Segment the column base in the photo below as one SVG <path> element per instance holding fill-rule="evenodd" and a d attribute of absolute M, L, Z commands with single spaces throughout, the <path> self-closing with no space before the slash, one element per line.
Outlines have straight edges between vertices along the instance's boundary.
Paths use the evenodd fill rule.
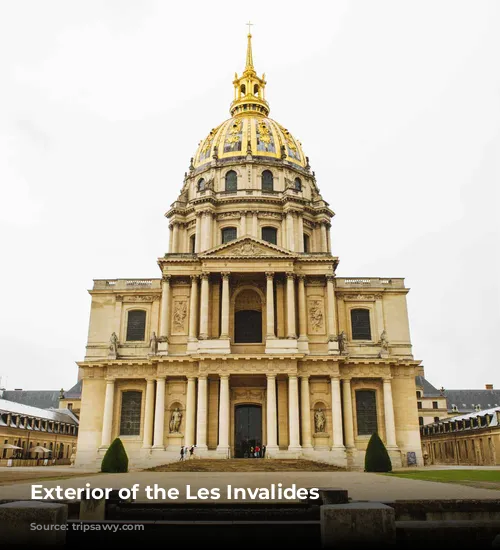
<path fill-rule="evenodd" d="M 217 454 L 221 455 L 225 455 L 225 457 L 230 458 L 230 447 L 228 446 L 218 446 L 216 450 Z"/>
<path fill-rule="evenodd" d="M 279 448 L 277 445 L 273 446 L 275 445 L 271 446 L 266 446 L 265 454 L 265 458 L 272 458 L 279 452 Z"/>
<path fill-rule="evenodd" d="M 196 338 L 196 340 L 188 340 L 186 352 L 189 353 L 197 353 L 199 348 L 199 342 Z"/>
<path fill-rule="evenodd" d="M 100 445 L 102 446 L 98 447 L 98 451 L 99 453 L 104 452 L 106 452 L 108 449 L 110 445 Z"/>
<path fill-rule="evenodd" d="M 339 355 L 339 349 L 338 342 L 329 340 L 331 341 L 328 342 L 328 353 L 331 355 Z"/>
<path fill-rule="evenodd" d="M 231 354 L 230 339 L 208 339 L 206 340 L 200 340 L 198 343 L 198 353 L 221 354 Z"/>
<path fill-rule="evenodd" d="M 152 445 L 143 445 L 141 448 L 141 449 L 146 450 L 150 450 L 152 449 Z"/>
<path fill-rule="evenodd" d="M 165 451 L 165 446 L 163 445 L 153 445 L 152 450 L 153 451 Z"/>
<path fill-rule="evenodd" d="M 310 353 L 309 346 L 309 341 L 307 337 L 305 336 L 300 336 L 298 340 L 298 351 L 301 353 L 308 354 Z"/>
<path fill-rule="evenodd" d="M 164 341 L 166 342 L 158 342 L 157 355 L 168 355 L 168 342 Z"/>
<path fill-rule="evenodd" d="M 293 446 L 289 445 L 288 450 L 290 452 L 295 452 L 300 453 L 302 451 L 302 447 L 300 445 L 296 446 Z"/>
<path fill-rule="evenodd" d="M 298 343 L 296 339 L 272 339 L 270 340 L 266 340 L 265 354 L 276 354 L 297 353 L 299 352 Z"/>

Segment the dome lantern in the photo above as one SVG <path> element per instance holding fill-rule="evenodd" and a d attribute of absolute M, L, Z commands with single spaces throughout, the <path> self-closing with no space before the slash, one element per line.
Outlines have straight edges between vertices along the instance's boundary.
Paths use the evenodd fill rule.
<path fill-rule="evenodd" d="M 265 98 L 265 87 L 266 83 L 264 74 L 259 79 L 253 65 L 252 42 L 252 36 L 249 31 L 247 38 L 247 49 L 245 70 L 239 78 L 237 72 L 233 81 L 234 91 L 234 99 L 231 105 L 230 110 L 231 116 L 244 115 L 248 114 L 266 117 L 269 115 L 269 106 Z"/>

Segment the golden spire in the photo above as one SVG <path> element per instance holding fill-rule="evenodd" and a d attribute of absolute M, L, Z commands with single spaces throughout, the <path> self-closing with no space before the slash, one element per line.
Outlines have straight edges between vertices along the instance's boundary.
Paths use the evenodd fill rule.
<path fill-rule="evenodd" d="M 248 22 L 247 24 L 249 28 L 247 39 L 248 39 L 247 50 L 245 71 L 250 71 L 255 72 L 253 64 L 252 46 L 251 41 L 252 37 L 251 30 L 252 23 Z"/>
<path fill-rule="evenodd" d="M 252 41 L 252 35 L 250 29 L 253 24 L 248 22 L 247 48 L 245 69 L 240 78 L 236 72 L 233 82 L 234 90 L 234 99 L 231 105 L 230 111 L 232 116 L 239 115 L 237 114 L 268 116 L 269 112 L 269 107 L 265 97 L 265 86 L 266 84 L 264 75 L 260 78 L 258 77 L 253 64 Z"/>

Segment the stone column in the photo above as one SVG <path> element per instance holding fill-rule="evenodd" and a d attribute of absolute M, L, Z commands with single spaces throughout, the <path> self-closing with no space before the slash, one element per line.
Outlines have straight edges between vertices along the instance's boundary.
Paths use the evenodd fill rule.
<path fill-rule="evenodd" d="M 154 430 L 154 435 L 153 448 L 164 450 L 164 427 L 165 405 L 165 395 L 166 381 L 165 377 L 158 377 L 156 380 L 156 402 L 155 407 Z"/>
<path fill-rule="evenodd" d="M 288 243 L 288 247 L 290 251 L 295 251 L 295 238 L 294 222 L 293 215 L 292 211 L 288 211 L 286 214 L 287 220 L 287 229 Z"/>
<path fill-rule="evenodd" d="M 201 250 L 202 228 L 202 213 L 197 211 L 196 216 L 196 223 L 195 244 L 195 253 L 199 253 Z"/>
<path fill-rule="evenodd" d="M 297 451 L 301 449 L 300 445 L 299 430 L 299 411 L 298 388 L 298 377 L 295 375 L 289 375 L 289 385 L 288 389 L 289 403 L 289 451 Z"/>
<path fill-rule="evenodd" d="M 259 235 L 258 218 L 258 212 L 254 210 L 253 214 L 252 223 L 252 234 L 255 238 L 259 239 L 262 237 Z"/>
<path fill-rule="evenodd" d="M 143 447 L 148 449 L 152 447 L 153 439 L 153 428 L 154 406 L 154 396 L 155 390 L 154 386 L 155 382 L 154 378 L 146 378 L 147 387 L 146 385 L 145 408 L 144 424 L 143 435 Z"/>
<path fill-rule="evenodd" d="M 297 251 L 303 253 L 304 251 L 304 233 L 303 220 L 303 216 L 302 214 L 298 214 L 297 218 L 298 224 L 298 242 Z"/>
<path fill-rule="evenodd" d="M 241 211 L 240 214 L 240 236 L 245 236 L 247 233 L 246 221 L 247 216 L 246 211 Z"/>
<path fill-rule="evenodd" d="M 345 443 L 347 448 L 354 448 L 354 436 L 353 415 L 352 404 L 351 387 L 350 378 L 345 378 L 342 385 L 343 387 L 343 398 L 344 420 Z"/>
<path fill-rule="evenodd" d="M 103 415 L 103 425 L 102 432 L 101 447 L 104 448 L 109 447 L 111 441 L 113 418 L 114 399 L 115 381 L 114 379 L 108 378 L 106 381 L 106 387 L 104 408 Z"/>
<path fill-rule="evenodd" d="M 173 251 L 173 225 L 171 222 L 169 225 L 169 252 L 172 253 Z"/>
<path fill-rule="evenodd" d="M 229 389 L 229 375 L 224 375 L 220 375 L 220 389 L 219 412 L 219 438 L 217 451 L 223 453 L 228 457 L 229 449 L 229 417 L 230 413 L 229 406 L 230 408 Z"/>
<path fill-rule="evenodd" d="M 301 376 L 301 394 L 302 438 L 302 448 L 312 448 L 311 437 L 311 419 L 310 402 L 309 379 L 309 375 Z"/>
<path fill-rule="evenodd" d="M 196 398 L 196 378 L 190 375 L 187 380 L 186 412 L 185 432 L 184 437 L 184 444 L 187 446 L 192 446 L 195 442 L 195 420 Z"/>
<path fill-rule="evenodd" d="M 199 450 L 207 450 L 207 376 L 199 376 L 198 381 L 198 395 L 196 437 L 196 445 Z"/>
<path fill-rule="evenodd" d="M 204 231 L 203 240 L 204 240 L 203 247 L 203 251 L 207 250 L 211 248 L 212 228 L 212 212 L 208 211 L 204 211 Z"/>
<path fill-rule="evenodd" d="M 162 285 L 161 308 L 160 331 L 160 337 L 167 339 L 169 335 L 170 309 L 170 275 L 164 275 L 162 278 Z"/>
<path fill-rule="evenodd" d="M 188 341 L 197 341 L 197 306 L 198 298 L 197 300 L 198 288 L 198 275 L 191 275 L 191 286 L 190 305 L 189 322 L 189 326 Z"/>
<path fill-rule="evenodd" d="M 274 274 L 273 272 L 265 272 L 267 284 L 266 299 L 267 332 L 266 339 L 276 339 L 275 332 L 274 305 L 274 286 L 273 282 Z"/>
<path fill-rule="evenodd" d="M 277 434 L 277 414 L 276 391 L 276 374 L 267 374 L 267 434 L 266 453 L 270 451 L 278 451 Z"/>
<path fill-rule="evenodd" d="M 332 415 L 333 437 L 333 445 L 332 449 L 339 448 L 344 448 L 343 439 L 342 416 L 341 398 L 340 381 L 339 376 L 331 376 Z"/>
<path fill-rule="evenodd" d="M 328 332 L 329 340 L 333 339 L 337 335 L 336 316 L 336 308 L 334 286 L 334 281 L 335 279 L 333 275 L 326 275 L 327 289 L 327 295 L 328 317 Z"/>
<path fill-rule="evenodd" d="M 200 310 L 200 330 L 199 339 L 202 340 L 208 339 L 208 328 L 209 306 L 209 273 L 201 273 L 201 287 Z"/>
<path fill-rule="evenodd" d="M 222 282 L 222 293 L 221 316 L 221 330 L 220 339 L 229 339 L 229 317 L 230 303 L 229 280 L 230 272 L 221 272 Z"/>
<path fill-rule="evenodd" d="M 392 394 L 392 384 L 390 378 L 383 378 L 383 388 L 384 406 L 385 420 L 386 442 L 388 448 L 397 448 L 396 438 L 396 434 L 394 412 Z"/>
<path fill-rule="evenodd" d="M 287 338 L 292 339 L 297 339 L 296 330 L 295 302 L 294 273 L 286 273 L 287 279 Z"/>
<path fill-rule="evenodd" d="M 282 215 L 281 228 L 281 247 L 286 249 L 288 248 L 287 227 L 287 218 L 285 214 Z"/>
<path fill-rule="evenodd" d="M 307 331 L 307 322 L 306 299 L 305 280 L 305 276 L 301 275 L 298 278 L 298 291 L 299 313 L 299 340 L 306 341 L 308 340 Z"/>
<path fill-rule="evenodd" d="M 320 224 L 321 238 L 321 252 L 328 252 L 327 233 L 326 222 L 322 221 Z"/>
<path fill-rule="evenodd" d="M 172 253 L 177 253 L 179 250 L 179 223 L 177 222 L 173 222 L 173 230 L 172 249 Z"/>

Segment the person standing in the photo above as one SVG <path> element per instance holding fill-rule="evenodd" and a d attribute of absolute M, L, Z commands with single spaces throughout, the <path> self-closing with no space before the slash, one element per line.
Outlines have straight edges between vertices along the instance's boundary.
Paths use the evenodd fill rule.
<path fill-rule="evenodd" d="M 180 453 L 180 461 L 183 461 L 184 459 L 184 448 L 185 447 L 181 446 Z"/>
<path fill-rule="evenodd" d="M 190 458 L 193 458 L 194 452 L 194 445 L 192 445 L 189 450 L 189 454 Z"/>
<path fill-rule="evenodd" d="M 262 458 L 265 458 L 266 447 L 264 444 L 262 447 Z"/>

